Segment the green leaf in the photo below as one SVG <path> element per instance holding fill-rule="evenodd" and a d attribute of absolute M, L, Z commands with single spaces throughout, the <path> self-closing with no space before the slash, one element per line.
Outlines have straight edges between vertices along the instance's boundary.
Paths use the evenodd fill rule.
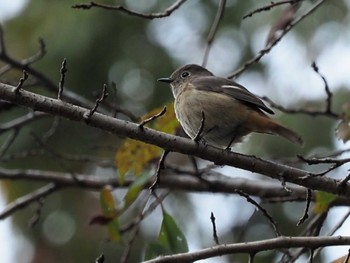
<path fill-rule="evenodd" d="M 174 220 L 168 213 L 164 212 L 163 213 L 163 219 L 158 239 L 158 243 L 163 247 L 168 249 L 171 253 L 179 253 L 188 252 L 188 246 L 187 241 L 185 237 L 177 225 Z"/>
<path fill-rule="evenodd" d="M 149 260 L 155 258 L 160 255 L 163 255 L 170 254 L 170 252 L 169 250 L 165 248 L 161 245 L 157 243 L 151 243 L 147 244 L 145 253 L 144 260 Z"/>
<path fill-rule="evenodd" d="M 120 243 L 122 243 L 122 236 L 119 229 L 119 223 L 118 218 L 114 218 L 109 224 L 108 222 L 108 235 L 110 239 L 111 240 Z"/>
<path fill-rule="evenodd" d="M 335 200 L 338 197 L 335 195 L 330 193 L 319 191 L 317 191 L 315 197 L 316 201 L 314 206 L 313 208 L 313 212 L 317 214 L 319 214 L 323 213 L 327 211 L 331 202 Z"/>
<path fill-rule="evenodd" d="M 172 254 L 188 252 L 188 246 L 187 241 L 185 237 L 177 225 L 172 217 L 167 213 L 163 210 L 163 218 L 159 235 L 156 243 L 149 243 L 146 248 L 144 259 L 147 260 L 154 258 L 161 255 L 165 255 Z"/>
<path fill-rule="evenodd" d="M 106 219 L 110 219 L 107 225 L 108 233 L 110 240 L 121 243 L 122 241 L 122 236 L 119 229 L 119 222 L 117 216 L 118 215 L 117 210 L 115 204 L 114 198 L 112 194 L 111 190 L 109 187 L 105 187 L 101 190 L 100 195 L 100 202 L 103 215 Z"/>
<path fill-rule="evenodd" d="M 128 208 L 137 198 L 143 187 L 151 177 L 151 173 L 147 172 L 145 172 L 140 176 L 136 178 L 136 179 L 131 185 L 128 189 L 127 193 L 126 194 L 124 197 L 124 205 L 123 210 Z"/>

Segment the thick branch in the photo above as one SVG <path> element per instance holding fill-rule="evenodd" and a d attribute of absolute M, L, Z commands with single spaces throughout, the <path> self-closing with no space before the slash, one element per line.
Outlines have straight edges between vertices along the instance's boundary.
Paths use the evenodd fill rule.
<path fill-rule="evenodd" d="M 212 247 L 189 253 L 184 253 L 166 256 L 162 256 L 152 260 L 146 261 L 143 263 L 149 263 L 192 262 L 203 259 L 230 254 L 245 253 L 257 253 L 262 251 L 301 247 L 314 249 L 320 247 L 332 246 L 349 245 L 350 243 L 350 237 L 334 236 L 333 237 L 326 236 L 322 237 L 281 237 L 259 241 L 241 243 L 231 244 L 225 244 Z"/>
<path fill-rule="evenodd" d="M 245 179 L 241 178 L 231 178 L 217 173 L 213 173 L 207 177 L 205 182 L 194 176 L 176 175 L 165 175 L 162 179 L 160 187 L 170 189 L 188 191 L 227 193 L 235 193 L 239 190 L 252 196 L 257 196 L 263 198 L 279 198 L 290 197 L 301 201 L 305 201 L 305 189 L 297 186 L 290 186 L 291 192 L 285 191 L 279 182 L 269 182 Z M 90 189 L 100 189 L 106 185 L 110 185 L 115 188 L 128 187 L 135 181 L 127 179 L 122 186 L 115 175 L 107 177 L 102 175 L 96 176 L 84 174 L 74 174 L 74 176 L 68 173 L 55 172 L 49 171 L 13 169 L 6 169 L 0 168 L 0 179 L 15 180 L 22 180 L 42 182 L 52 182 L 59 186 L 70 187 L 78 187 Z M 151 183 L 151 181 L 143 187 L 147 190 Z"/>
<path fill-rule="evenodd" d="M 158 146 L 166 150 L 196 156 L 213 162 L 220 165 L 228 165 L 264 175 L 278 180 L 283 179 L 284 181 L 294 183 L 315 190 L 319 190 L 350 197 L 350 185 L 346 184 L 342 189 L 339 189 L 337 180 L 326 177 L 309 177 L 310 173 L 306 171 L 254 157 L 222 150 L 206 145 L 196 143 L 189 139 L 164 133 L 145 127 L 141 130 L 137 124 L 117 119 L 99 113 L 95 113 L 87 122 L 85 116 L 88 110 L 68 103 L 22 90 L 15 92 L 15 87 L 4 84 L 0 84 L 0 97 L 4 100 L 17 104 L 75 121 L 84 122 L 88 125 L 120 136 L 124 136 Z"/>

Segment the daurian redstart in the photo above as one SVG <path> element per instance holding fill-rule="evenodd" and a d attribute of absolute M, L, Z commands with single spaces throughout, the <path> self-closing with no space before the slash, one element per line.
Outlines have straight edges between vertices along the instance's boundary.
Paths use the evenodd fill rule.
<path fill-rule="evenodd" d="M 170 83 L 175 100 L 174 104 L 176 116 L 184 130 L 193 140 L 196 136 L 202 125 L 201 139 L 211 145 L 222 148 L 230 148 L 232 144 L 240 141 L 242 137 L 252 132 L 272 134 L 280 135 L 294 143 L 302 144 L 302 139 L 298 134 L 269 118 L 264 112 L 274 115 L 274 112 L 269 108 L 256 96 L 241 85 L 228 79 L 214 76 L 210 71 L 198 65 L 190 64 L 179 68 L 173 72 L 169 78 L 160 78 L 158 81 Z"/>

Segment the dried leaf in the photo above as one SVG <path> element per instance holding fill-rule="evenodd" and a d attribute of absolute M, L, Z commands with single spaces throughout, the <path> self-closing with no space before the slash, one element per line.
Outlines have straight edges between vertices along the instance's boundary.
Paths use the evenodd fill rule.
<path fill-rule="evenodd" d="M 122 185 L 125 180 L 125 175 L 128 171 L 132 173 L 137 176 L 141 174 L 141 173 L 150 162 L 160 156 L 162 150 L 158 147 L 151 145 L 138 141 L 130 139 L 127 139 L 117 152 L 116 157 L 116 165 L 119 172 L 119 181 Z"/>
<path fill-rule="evenodd" d="M 269 33 L 267 38 L 266 45 L 267 46 L 273 42 L 276 38 L 278 32 L 285 30 L 294 19 L 295 17 L 296 12 L 300 6 L 300 2 L 289 5 L 289 6 L 284 10 L 279 18 L 276 22 L 272 27 Z"/>
<path fill-rule="evenodd" d="M 340 139 L 345 143 L 350 140 L 350 102 L 346 103 L 342 106 L 343 111 L 341 115 L 341 120 L 336 130 L 336 134 L 338 138 L 339 139 Z"/>
<path fill-rule="evenodd" d="M 162 151 L 159 147 L 134 140 L 130 139 L 126 139 L 124 143 L 120 148 L 116 154 L 115 163 L 116 161 L 116 166 L 119 172 L 119 181 L 122 185 L 125 179 L 125 175 L 128 171 L 137 176 L 143 171 L 150 162 L 160 157 Z M 167 105 L 167 109 L 166 113 L 162 116 L 146 124 L 146 126 L 150 127 L 154 129 L 168 133 L 174 134 L 180 126 L 176 119 L 172 103 Z M 161 107 L 153 110 L 147 114 L 142 118 L 143 120 L 155 115 L 161 111 L 163 107 Z"/>
<path fill-rule="evenodd" d="M 101 190 L 100 195 L 100 203 L 103 214 L 106 217 L 113 218 L 117 216 L 117 210 L 115 205 L 115 201 L 113 196 L 109 187 L 105 187 Z"/>
<path fill-rule="evenodd" d="M 106 225 L 114 219 L 110 217 L 106 217 L 105 215 L 97 215 L 92 218 L 91 219 L 89 223 L 91 225 Z"/>

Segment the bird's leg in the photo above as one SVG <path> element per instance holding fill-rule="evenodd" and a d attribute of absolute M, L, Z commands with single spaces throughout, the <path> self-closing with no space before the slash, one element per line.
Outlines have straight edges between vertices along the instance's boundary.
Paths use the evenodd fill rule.
<path fill-rule="evenodd" d="M 229 151 L 232 149 L 230 149 L 232 145 L 236 138 L 236 136 L 233 136 L 228 145 L 225 149 L 225 151 Z"/>
<path fill-rule="evenodd" d="M 204 111 L 201 111 L 202 118 L 201 119 L 201 123 L 196 135 L 193 139 L 194 141 L 198 143 L 198 142 L 202 140 L 202 134 L 204 129 L 205 121 L 205 116 Z"/>

